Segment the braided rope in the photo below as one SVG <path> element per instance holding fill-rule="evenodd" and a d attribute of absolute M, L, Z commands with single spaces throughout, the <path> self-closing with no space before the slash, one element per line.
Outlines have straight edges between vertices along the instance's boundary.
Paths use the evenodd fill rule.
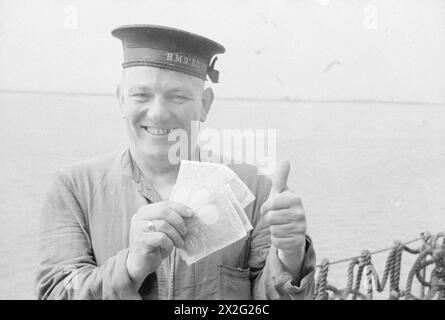
<path fill-rule="evenodd" d="M 352 291 L 354 271 L 354 267 L 359 264 L 359 260 L 356 258 L 354 259 L 353 259 L 349 265 L 348 270 L 348 276 L 347 285 L 341 297 L 343 299 L 347 299 L 348 296 Z"/>
<path fill-rule="evenodd" d="M 363 270 L 363 266 L 360 266 L 360 263 L 359 265 L 356 277 L 355 284 L 355 285 L 352 292 L 353 293 L 352 298 L 352 300 L 356 300 L 357 298 L 360 287 Z"/>
<path fill-rule="evenodd" d="M 395 244 L 395 253 L 393 266 L 391 275 L 390 284 L 390 295 L 389 299 L 391 300 L 395 300 L 399 299 L 400 295 L 400 291 L 399 287 L 401 268 L 401 259 L 403 250 L 403 246 L 398 240 Z"/>
<path fill-rule="evenodd" d="M 327 288 L 327 279 L 329 266 L 329 262 L 326 258 L 322 261 L 322 265 L 316 285 L 315 292 L 315 299 L 318 300 L 325 300 L 329 298 L 329 296 L 326 290 Z"/>
<path fill-rule="evenodd" d="M 389 279 L 389 300 L 396 300 L 401 298 L 418 300 L 423 299 L 445 299 L 445 232 L 432 235 L 428 232 L 423 232 L 419 238 L 403 243 L 396 241 L 392 247 L 387 248 L 372 252 L 365 250 L 360 254 L 362 255 L 330 262 L 324 258 L 321 265 L 317 265 L 319 271 L 315 289 L 314 298 L 318 300 L 337 299 L 345 300 L 351 295 L 352 300 L 360 299 L 367 300 L 372 300 L 374 287 L 379 292 L 383 292 Z M 347 272 L 347 282 L 344 289 L 339 289 L 328 282 L 328 277 L 329 265 L 350 261 Z M 408 274 L 406 285 L 404 291 L 399 288 L 400 281 L 403 252 L 418 255 Z M 390 251 L 387 257 L 382 278 L 380 279 L 375 267 L 372 262 L 372 255 L 386 251 Z M 411 293 L 413 282 L 416 277 L 421 286 L 420 291 L 420 298 Z M 406 245 L 420 240 L 422 240 L 422 244 L 420 248 L 411 248 Z M 363 273 L 365 273 L 365 293 L 360 292 Z M 434 267 L 430 274 L 430 281 L 426 281 L 427 269 L 430 265 Z M 354 279 L 354 268 L 358 266 L 357 272 Z M 424 288 L 429 288 L 426 296 Z M 332 293 L 330 296 L 328 292 Z"/>
<path fill-rule="evenodd" d="M 397 250 L 397 248 L 393 248 L 390 252 L 387 259 L 383 276 L 382 281 L 381 283 L 377 281 L 377 288 L 379 292 L 382 292 L 384 289 L 386 285 L 386 283 L 389 277 L 390 272 L 392 272 L 395 259 L 395 255 Z"/>
<path fill-rule="evenodd" d="M 366 283 L 367 291 L 366 296 L 367 300 L 372 300 L 373 298 L 373 277 L 372 279 L 373 274 L 372 272 L 374 268 L 373 267 L 371 260 L 371 256 L 368 250 L 365 250 L 363 253 L 364 263 L 364 267 L 366 271 Z"/>

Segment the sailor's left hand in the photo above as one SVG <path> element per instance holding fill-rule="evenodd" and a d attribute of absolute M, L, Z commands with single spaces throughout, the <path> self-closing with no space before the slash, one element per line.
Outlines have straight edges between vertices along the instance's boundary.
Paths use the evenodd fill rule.
<path fill-rule="evenodd" d="M 283 161 L 278 167 L 272 182 L 272 188 L 268 199 L 263 205 L 261 209 L 264 221 L 268 224 L 270 231 L 272 244 L 278 249 L 278 253 L 280 258 L 284 263 L 293 269 L 299 267 L 295 265 L 289 266 L 296 259 L 295 264 L 297 264 L 300 256 L 304 255 L 305 241 L 305 237 L 307 229 L 306 224 L 306 218 L 301 199 L 296 194 L 287 187 L 287 182 L 290 169 L 290 165 L 288 161 Z"/>

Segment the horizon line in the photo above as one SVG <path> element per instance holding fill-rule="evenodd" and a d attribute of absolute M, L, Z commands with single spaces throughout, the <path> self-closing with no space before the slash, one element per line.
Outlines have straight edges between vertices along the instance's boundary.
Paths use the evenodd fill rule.
<path fill-rule="evenodd" d="M 309 99 L 287 98 L 288 97 L 280 98 L 268 98 L 246 97 L 215 97 L 215 100 L 238 101 L 260 101 L 283 102 L 306 103 L 365 103 L 391 104 L 402 104 L 419 105 L 423 104 L 430 105 L 445 105 L 445 102 L 412 101 L 394 100 L 372 99 L 333 99 L 329 100 L 323 99 Z M 6 89 L 0 89 L 0 93 L 36 94 L 57 95 L 77 95 L 110 97 L 114 96 L 114 93 L 89 92 L 49 91 L 24 90 Z"/>

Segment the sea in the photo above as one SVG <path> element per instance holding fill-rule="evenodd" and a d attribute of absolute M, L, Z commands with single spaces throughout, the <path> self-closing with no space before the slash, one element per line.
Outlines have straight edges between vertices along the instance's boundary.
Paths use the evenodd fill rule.
<path fill-rule="evenodd" d="M 313 241 L 317 257 L 317 265 L 325 258 L 332 262 L 360 255 L 365 248 L 371 252 L 393 247 L 396 240 L 403 242 L 419 238 L 422 232 L 440 233 L 445 230 L 445 105 L 413 103 L 351 102 L 309 102 L 278 100 L 241 99 L 216 99 L 202 128 L 257 130 L 271 129 L 276 131 L 276 160 L 289 160 L 291 168 L 288 184 L 302 199 L 307 218 L 308 232 Z M 37 244 L 39 209 L 52 172 L 71 163 L 124 148 L 128 144 L 124 125 L 115 96 L 107 95 L 1 92 L 0 96 L 0 299 L 35 299 L 34 274 L 38 256 Z M 348 262 L 330 265 L 328 282 L 340 289 L 346 286 Z M 406 285 L 406 277 L 416 257 L 404 252 L 402 259 L 401 289 Z M 383 272 L 388 250 L 372 256 L 372 260 L 380 276 Z M 408 245 L 416 249 L 422 244 L 418 241 Z M 387 291 L 375 297 L 385 299 L 389 296 Z"/>

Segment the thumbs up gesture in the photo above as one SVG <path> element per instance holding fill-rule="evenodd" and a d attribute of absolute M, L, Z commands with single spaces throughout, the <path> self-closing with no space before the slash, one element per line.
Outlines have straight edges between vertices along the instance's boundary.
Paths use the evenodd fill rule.
<path fill-rule="evenodd" d="M 306 227 L 306 220 L 301 199 L 292 191 L 287 186 L 287 182 L 290 169 L 290 164 L 287 160 L 280 163 L 273 178 L 271 191 L 268 199 L 262 206 L 261 211 L 263 218 L 268 225 L 270 230 L 272 244 L 278 249 L 278 255 L 282 261 L 284 263 L 293 270 L 298 269 L 299 260 L 304 254 Z"/>

